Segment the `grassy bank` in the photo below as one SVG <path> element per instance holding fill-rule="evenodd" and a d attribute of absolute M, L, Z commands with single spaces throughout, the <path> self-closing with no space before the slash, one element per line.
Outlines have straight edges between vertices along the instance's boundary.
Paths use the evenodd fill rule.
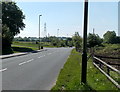
<path fill-rule="evenodd" d="M 36 50 L 38 50 L 38 48 L 31 47 L 19 46 L 12 46 L 12 49 L 14 53 L 24 52 L 28 52 Z"/>
<path fill-rule="evenodd" d="M 120 57 L 120 44 L 104 44 L 103 47 L 95 47 L 95 53 L 101 55 L 106 56 L 108 56 L 111 57 L 109 56 L 114 57 Z"/>
<path fill-rule="evenodd" d="M 93 91 L 98 90 L 117 90 L 119 89 L 115 87 L 102 73 L 93 66 L 91 58 L 88 62 L 87 71 L 87 84 L 82 84 L 80 83 L 81 79 L 81 54 L 77 52 L 74 50 L 72 50 L 71 54 L 68 59 L 63 68 L 64 69 L 61 69 L 60 73 L 57 80 L 56 85 L 51 89 L 54 90 L 91 90 L 91 91 L 95 90 Z"/>
<path fill-rule="evenodd" d="M 24 46 L 29 47 L 38 48 L 38 44 L 35 43 L 37 42 L 26 42 L 18 41 L 14 41 L 12 45 Z M 54 47 L 56 46 L 52 46 L 50 43 L 46 42 L 41 42 L 41 45 L 44 47 Z"/>

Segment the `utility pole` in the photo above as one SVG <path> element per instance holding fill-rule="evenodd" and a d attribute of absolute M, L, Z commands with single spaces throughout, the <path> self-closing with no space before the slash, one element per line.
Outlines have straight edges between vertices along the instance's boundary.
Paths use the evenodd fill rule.
<path fill-rule="evenodd" d="M 38 46 L 39 44 L 38 48 L 40 51 L 40 17 L 43 15 L 39 15 L 39 42 Z"/>
<path fill-rule="evenodd" d="M 87 73 L 86 75 L 87 71 L 87 29 L 88 15 L 88 0 L 85 0 L 84 3 L 84 27 L 83 31 L 84 29 L 83 36 L 83 47 L 82 60 L 82 68 L 81 81 L 82 83 L 86 83 L 86 77 Z"/>
<path fill-rule="evenodd" d="M 93 35 L 95 31 L 95 30 L 93 27 Z"/>

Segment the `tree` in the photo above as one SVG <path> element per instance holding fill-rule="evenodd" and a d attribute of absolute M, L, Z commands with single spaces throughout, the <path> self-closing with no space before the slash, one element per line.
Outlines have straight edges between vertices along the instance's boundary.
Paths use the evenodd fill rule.
<path fill-rule="evenodd" d="M 25 37 L 22 39 L 25 41 L 30 41 L 29 38 Z"/>
<path fill-rule="evenodd" d="M 120 36 L 117 36 L 116 39 L 115 43 L 120 44 Z"/>
<path fill-rule="evenodd" d="M 115 31 L 108 31 L 102 36 L 104 37 L 104 41 L 105 43 L 109 43 L 114 44 L 116 39 L 116 35 Z"/>
<path fill-rule="evenodd" d="M 11 2 L 4 1 L 0 3 L 2 3 L 2 43 L 3 51 L 5 50 L 3 49 L 9 48 L 8 50 L 12 49 L 11 48 L 11 44 L 14 37 L 16 35 L 21 32 L 20 31 L 21 29 L 22 31 L 25 26 L 24 22 L 23 24 L 23 19 L 25 19 L 25 15 L 24 17 L 22 10 L 20 10 L 20 9 L 16 4 L 16 3 L 11 1 Z"/>
<path fill-rule="evenodd" d="M 82 46 L 81 47 L 82 43 L 82 38 L 80 37 L 78 32 L 75 32 L 75 34 L 72 38 L 74 43 L 74 45 L 76 49 L 76 51 L 80 51 L 80 49 Z"/>
<path fill-rule="evenodd" d="M 89 48 L 93 47 L 97 45 L 99 46 L 100 44 L 101 46 L 102 40 L 99 36 L 100 35 L 94 34 L 89 33 L 87 40 L 87 44 Z"/>

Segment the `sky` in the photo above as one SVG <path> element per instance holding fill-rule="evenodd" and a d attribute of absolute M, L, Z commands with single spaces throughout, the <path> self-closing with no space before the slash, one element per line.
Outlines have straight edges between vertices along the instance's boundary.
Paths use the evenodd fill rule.
<path fill-rule="evenodd" d="M 16 2 L 19 7 L 23 12 L 25 16 L 25 18 L 24 22 L 26 26 L 23 31 L 19 32 L 21 33 L 16 36 L 27 37 L 38 37 L 39 29 L 39 15 L 43 15 L 40 18 L 40 25 L 41 37 L 43 37 L 45 36 L 44 29 L 44 25 L 46 22 L 46 27 L 47 34 L 48 36 L 48 32 L 50 36 L 57 36 L 57 31 L 59 28 L 58 36 L 61 37 L 65 36 L 66 37 L 71 37 L 73 36 L 75 32 L 79 32 L 80 36 L 83 36 L 83 28 L 84 10 L 83 12 L 84 7 L 84 3 L 82 2 L 37 2 L 31 1 L 33 2 Z M 93 31 L 93 27 L 95 30 L 95 34 L 98 34 L 101 38 L 105 32 L 109 30 L 112 31 L 114 30 L 118 35 L 118 2 L 89 2 L 88 27 L 88 33 L 92 33 Z"/>

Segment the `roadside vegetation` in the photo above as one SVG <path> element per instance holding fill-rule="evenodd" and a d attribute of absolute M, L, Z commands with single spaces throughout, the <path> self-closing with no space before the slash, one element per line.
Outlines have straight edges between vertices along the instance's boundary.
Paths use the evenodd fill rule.
<path fill-rule="evenodd" d="M 63 38 L 52 37 L 51 35 L 51 37 L 41 38 L 41 40 L 40 45 L 44 47 L 66 47 L 73 46 L 72 38 L 67 37 Z M 13 45 L 27 46 L 29 47 L 29 46 L 37 48 L 39 43 L 39 40 L 32 40 L 32 41 L 28 38 L 30 40 L 25 40 L 25 38 L 24 38 L 19 37 L 15 38 L 12 44 Z M 21 39 L 23 40 L 18 40 Z M 48 39 L 50 40 L 47 40 Z"/>
<path fill-rule="evenodd" d="M 103 75 L 98 69 L 94 67 L 92 63 L 92 59 L 91 58 L 88 62 L 87 71 L 87 84 L 81 84 L 81 63 L 82 63 L 81 61 L 82 57 L 81 59 L 81 54 L 74 49 L 73 49 L 70 56 L 69 57 L 63 68 L 61 69 L 60 73 L 56 82 L 56 85 L 52 88 L 52 92 L 54 90 L 62 91 L 60 90 L 88 90 L 94 92 L 92 91 L 103 90 L 117 90 L 119 89 L 115 87 L 106 77 L 106 76 Z"/>
<path fill-rule="evenodd" d="M 95 49 L 95 53 L 103 56 L 106 55 L 104 56 L 115 57 L 120 57 L 120 44 L 103 44 L 103 46 L 98 46 L 100 47 L 96 46 Z"/>
<path fill-rule="evenodd" d="M 95 47 L 95 50 L 94 55 L 98 57 L 105 62 L 115 68 L 120 71 L 120 44 L 103 44 L 103 46 L 99 47 Z M 117 73 L 113 71 L 110 71 L 110 74 L 113 79 L 115 79 L 115 81 L 117 81 L 120 85 L 120 75 Z M 114 59 L 115 58 L 117 59 Z"/>
<path fill-rule="evenodd" d="M 71 54 L 68 59 L 64 66 L 61 70 L 55 85 L 51 90 L 51 91 L 56 90 L 60 91 L 63 90 L 86 90 L 94 92 L 96 91 L 105 90 L 105 91 L 109 90 L 119 92 L 119 90 L 111 81 L 107 79 L 107 77 L 100 72 L 92 63 L 92 59 L 90 58 L 88 62 L 87 71 L 87 82 L 86 84 L 82 84 L 81 81 L 81 67 L 82 59 L 81 55 L 82 49 L 82 41 L 80 44 L 76 44 L 75 47 L 77 49 L 72 50 Z M 100 38 L 99 35 L 95 34 L 93 34 L 89 33 L 88 35 L 87 44 L 88 50 L 88 54 L 90 54 L 89 52 L 94 51 L 94 54 L 98 55 L 102 55 L 108 57 L 106 56 L 113 57 L 120 57 L 120 37 L 115 35 L 117 34 L 113 31 L 107 31 L 103 37 L 105 38 Z M 119 75 L 112 71 L 110 71 L 110 73 L 115 80 L 119 83 L 120 83 L 120 79 Z M 110 61 L 115 64 L 116 60 L 106 59 L 103 60 L 108 61 Z M 117 59 L 117 62 L 119 62 L 120 59 Z M 78 41 L 78 39 L 74 41 Z M 116 64 L 118 67 L 118 63 Z M 81 46 L 78 46 L 79 45 Z"/>
<path fill-rule="evenodd" d="M 12 46 L 13 52 L 16 53 L 25 52 L 29 52 L 34 51 L 39 49 L 37 48 L 32 47 L 20 46 Z"/>

